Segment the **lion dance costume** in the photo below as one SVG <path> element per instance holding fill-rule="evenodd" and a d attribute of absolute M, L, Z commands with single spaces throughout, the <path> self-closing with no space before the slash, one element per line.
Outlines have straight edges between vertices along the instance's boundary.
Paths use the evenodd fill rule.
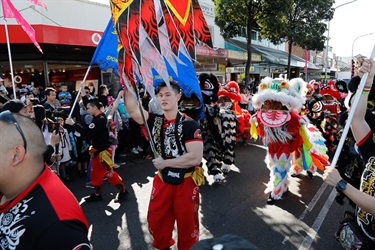
<path fill-rule="evenodd" d="M 204 141 L 204 158 L 207 162 L 206 163 L 208 170 L 208 174 L 213 175 L 215 182 L 220 182 L 224 180 L 226 175 L 230 170 L 230 165 L 234 164 L 235 153 L 234 150 L 236 143 L 236 137 L 237 119 L 234 113 L 231 109 L 226 109 L 222 108 L 217 105 L 218 98 L 219 84 L 217 78 L 212 74 L 203 73 L 199 77 L 199 81 L 205 106 L 205 113 L 203 122 L 201 124 L 202 134 Z"/>
<path fill-rule="evenodd" d="M 254 106 L 258 111 L 251 119 L 251 135 L 256 140 L 260 134 L 268 150 L 265 161 L 270 171 L 270 180 L 267 186 L 266 192 L 271 192 L 267 202 L 272 203 L 276 200 L 280 199 L 284 193 L 288 191 L 288 176 L 291 168 L 294 174 L 298 174 L 304 169 L 313 174 L 317 167 L 323 170 L 323 165 L 327 164 L 328 156 L 325 154 L 327 149 L 324 144 L 324 140 L 317 128 L 308 122 L 308 119 L 300 117 L 299 112 L 305 102 L 306 84 L 301 78 L 292 79 L 289 82 L 283 79 L 274 79 L 266 77 L 259 86 L 258 92 L 253 97 L 253 102 Z"/>
<path fill-rule="evenodd" d="M 239 106 L 239 102 L 241 99 L 238 83 L 234 81 L 229 81 L 225 87 L 220 89 L 218 93 L 220 107 L 233 110 L 233 111 L 237 118 L 238 123 L 237 130 L 237 141 L 241 138 L 244 140 L 250 140 L 250 120 L 251 116 L 247 109 L 243 109 Z"/>

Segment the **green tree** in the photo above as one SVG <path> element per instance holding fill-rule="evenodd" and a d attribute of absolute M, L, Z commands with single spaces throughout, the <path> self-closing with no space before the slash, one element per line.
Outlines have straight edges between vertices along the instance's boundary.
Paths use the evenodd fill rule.
<path fill-rule="evenodd" d="M 297 45 L 304 49 L 311 50 L 323 51 L 325 42 L 328 38 L 323 35 L 327 28 L 326 21 L 331 20 L 333 16 L 334 10 L 332 7 L 335 1 L 333 0 L 289 0 L 285 2 L 289 10 L 281 15 L 277 15 L 275 12 L 274 7 L 271 1 L 267 1 L 263 6 L 263 10 L 258 17 L 257 22 L 260 28 L 260 37 L 268 39 L 275 44 L 286 42 L 288 43 L 288 78 L 290 78 L 290 65 L 292 49 L 292 45 Z"/>
<path fill-rule="evenodd" d="M 326 21 L 332 19 L 334 10 L 332 7 L 334 0 L 239 0 L 235 1 L 231 0 L 213 0 L 215 5 L 215 22 L 219 27 L 224 38 L 231 38 L 242 35 L 242 31 L 245 27 L 247 36 L 247 48 L 248 58 L 246 64 L 246 86 L 249 82 L 249 71 L 251 63 L 251 31 L 255 29 L 259 30 L 262 39 L 268 39 L 275 44 L 279 44 L 283 42 L 288 42 L 288 78 L 290 78 L 290 65 L 292 49 L 292 45 L 297 45 L 305 49 L 321 51 L 324 49 L 324 44 L 327 38 L 323 35 L 327 28 Z"/>
<path fill-rule="evenodd" d="M 287 9 L 284 3 L 291 0 L 217 0 L 213 0 L 215 7 L 215 23 L 220 28 L 222 36 L 227 39 L 239 36 L 244 35 L 243 29 L 246 29 L 247 49 L 247 58 L 245 70 L 245 83 L 247 87 L 249 85 L 250 75 L 251 58 L 252 54 L 251 49 L 251 38 L 252 30 L 258 28 L 258 20 L 260 15 L 263 14 L 262 17 L 266 16 L 263 11 L 264 7 L 263 6 L 269 2 L 274 6 L 271 13 L 284 13 Z"/>
<path fill-rule="evenodd" d="M 242 35 L 244 34 L 243 30 L 246 29 L 246 34 L 250 34 L 246 36 L 247 40 L 247 53 L 248 55 L 245 70 L 245 83 L 248 87 L 250 77 L 249 74 L 251 64 L 251 32 L 256 21 L 256 16 L 260 9 L 262 1 L 238 0 L 235 1 L 231 0 L 214 0 L 215 10 L 215 22 L 219 27 L 221 31 L 222 36 L 227 39 Z"/>

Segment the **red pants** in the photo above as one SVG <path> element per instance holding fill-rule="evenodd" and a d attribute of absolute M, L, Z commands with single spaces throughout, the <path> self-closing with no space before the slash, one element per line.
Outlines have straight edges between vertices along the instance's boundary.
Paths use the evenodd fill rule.
<path fill-rule="evenodd" d="M 111 185 L 115 186 L 122 183 L 122 179 L 118 174 L 117 172 L 116 172 L 105 163 L 100 161 L 100 157 L 99 154 L 92 158 L 92 166 L 90 174 L 91 182 L 92 186 L 99 186 L 103 185 L 103 179 L 105 175 Z M 112 152 L 111 148 L 107 149 L 111 154 Z"/>
<path fill-rule="evenodd" d="M 154 239 L 152 245 L 158 249 L 164 249 L 168 248 L 174 244 L 172 237 L 175 221 L 177 222 L 177 226 L 178 242 L 177 246 L 179 250 L 189 250 L 199 239 L 199 221 L 198 217 L 199 203 L 199 187 L 197 187 L 191 177 L 185 178 L 182 184 L 176 185 L 166 184 L 156 175 L 153 182 L 153 189 L 151 194 L 148 212 L 148 224 L 149 230 Z"/>

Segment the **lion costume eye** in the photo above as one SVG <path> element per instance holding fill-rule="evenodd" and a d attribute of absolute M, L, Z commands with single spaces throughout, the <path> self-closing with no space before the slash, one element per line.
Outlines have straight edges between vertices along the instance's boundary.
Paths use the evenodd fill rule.
<path fill-rule="evenodd" d="M 261 83 L 259 86 L 260 89 L 263 90 L 267 89 L 268 87 L 266 83 Z"/>
<path fill-rule="evenodd" d="M 280 85 L 281 88 L 284 89 L 289 87 L 287 82 L 283 81 Z"/>

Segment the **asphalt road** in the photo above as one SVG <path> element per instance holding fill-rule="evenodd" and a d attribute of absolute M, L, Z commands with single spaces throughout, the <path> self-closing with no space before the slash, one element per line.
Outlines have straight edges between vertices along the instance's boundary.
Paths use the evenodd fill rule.
<path fill-rule="evenodd" d="M 305 173 L 290 179 L 290 191 L 272 206 L 266 203 L 268 195 L 264 193 L 265 186 L 269 178 L 269 172 L 264 162 L 266 150 L 259 142 L 249 142 L 245 144 L 239 144 L 236 149 L 236 163 L 228 175 L 226 183 L 216 184 L 209 175 L 205 185 L 201 187 L 200 230 L 200 240 L 228 234 L 235 234 L 249 241 L 261 249 L 341 249 L 333 237 L 345 210 L 352 210 L 347 201 L 343 206 L 333 200 L 336 191 L 324 184 L 320 172 L 316 173 L 314 179 L 308 179 Z M 89 195 L 93 190 L 84 188 L 85 181 L 77 176 L 74 180 L 66 184 L 79 200 L 90 226 L 89 236 L 95 250 L 130 249 L 140 250 L 153 249 L 151 245 L 152 239 L 148 231 L 146 218 L 149 198 L 153 178 L 155 171 L 151 161 L 134 156 L 127 159 L 127 164 L 118 169 L 130 194 L 125 202 L 121 204 L 113 203 L 116 190 L 107 181 L 103 187 L 103 201 L 92 203 L 85 203 L 82 198 Z"/>

